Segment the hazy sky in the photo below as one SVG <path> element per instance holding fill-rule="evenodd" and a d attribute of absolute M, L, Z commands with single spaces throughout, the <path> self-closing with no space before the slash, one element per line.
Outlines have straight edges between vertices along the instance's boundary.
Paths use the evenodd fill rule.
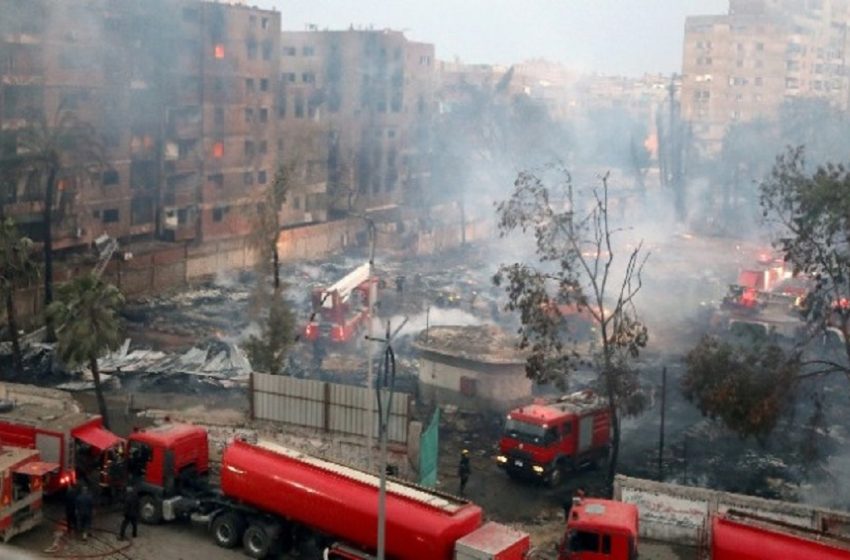
<path fill-rule="evenodd" d="M 683 28 L 686 15 L 726 13 L 729 0 L 249 0 L 245 3 L 275 8 L 281 11 L 284 30 L 303 30 L 306 23 L 315 23 L 322 29 L 346 29 L 351 24 L 403 30 L 410 39 L 435 43 L 438 58 L 451 59 L 457 56 L 466 62 L 509 63 L 539 57 L 562 61 L 578 68 L 612 74 L 638 75 L 646 71 L 668 73 L 681 70 L 681 59 Z"/>

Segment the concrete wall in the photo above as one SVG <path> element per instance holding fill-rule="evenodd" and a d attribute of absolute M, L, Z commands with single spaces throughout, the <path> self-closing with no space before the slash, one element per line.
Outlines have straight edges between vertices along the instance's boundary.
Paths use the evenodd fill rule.
<path fill-rule="evenodd" d="M 80 405 L 73 398 L 70 394 L 64 391 L 21 384 L 9 383 L 0 383 L 0 400 L 7 400 L 22 404 L 32 404 L 67 411 L 78 412 L 82 411 Z"/>
<path fill-rule="evenodd" d="M 728 493 L 702 488 L 696 488 L 619 476 L 615 480 L 615 499 L 637 505 L 640 512 L 640 536 L 661 541 L 685 545 L 696 546 L 710 541 L 710 519 L 716 513 L 723 513 L 729 510 L 736 510 L 810 529 L 821 530 L 827 529 L 845 536 L 850 535 L 850 513 L 834 511 L 807 505 Z"/>
<path fill-rule="evenodd" d="M 520 403 L 527 402 L 532 392 L 532 382 L 525 376 L 524 365 L 520 364 L 507 366 L 482 366 L 482 370 L 464 368 L 459 364 L 452 365 L 423 356 L 419 360 L 419 386 L 420 398 L 430 404 L 453 405 L 463 410 L 476 411 L 505 411 Z M 475 395 L 465 395 L 461 392 L 462 378 L 475 381 Z"/>

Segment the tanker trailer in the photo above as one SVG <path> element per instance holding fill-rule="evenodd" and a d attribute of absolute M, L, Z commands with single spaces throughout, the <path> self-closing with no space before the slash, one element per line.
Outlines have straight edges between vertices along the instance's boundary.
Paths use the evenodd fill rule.
<path fill-rule="evenodd" d="M 711 560 L 760 560 L 773 559 L 794 560 L 850 560 L 850 543 L 847 539 L 813 530 L 805 529 L 778 521 L 759 517 L 748 513 L 731 511 L 715 516 L 712 521 L 711 548 Z"/>
<path fill-rule="evenodd" d="M 269 442 L 261 442 L 255 445 L 236 440 L 226 449 L 222 457 L 221 493 L 232 505 L 223 509 L 210 521 L 214 537 L 219 546 L 233 547 L 241 540 L 248 556 L 263 558 L 276 548 L 276 542 L 285 539 L 293 524 L 309 530 L 327 542 L 341 541 L 366 553 L 374 553 L 377 546 L 378 490 L 379 480 L 377 476 L 354 468 L 313 457 Z M 454 496 L 393 479 L 387 483 L 386 513 L 386 557 L 401 560 L 452 560 L 455 556 L 456 542 L 475 533 L 482 523 L 482 511 L 478 506 Z M 514 531 L 514 541 L 524 541 L 514 559 L 521 560 L 528 548 L 528 536 Z"/>

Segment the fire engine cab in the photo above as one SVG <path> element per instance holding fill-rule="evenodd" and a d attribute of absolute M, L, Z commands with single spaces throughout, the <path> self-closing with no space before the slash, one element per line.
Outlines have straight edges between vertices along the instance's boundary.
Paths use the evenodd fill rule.
<path fill-rule="evenodd" d="M 633 504 L 608 500 L 575 498 L 567 522 L 566 532 L 559 550 L 559 560 L 592 560 L 601 559 L 636 560 L 638 552 L 638 536 L 639 516 L 637 507 Z"/>
<path fill-rule="evenodd" d="M 38 450 L 5 446 L 0 449 L 0 538 L 6 543 L 13 537 L 38 525 L 42 521 L 43 477 L 59 471 L 59 464 L 40 461 Z"/>
<path fill-rule="evenodd" d="M 553 401 L 538 400 L 533 404 L 515 409 L 508 414 L 499 446 L 500 452 L 496 459 L 498 466 L 506 470 L 511 477 L 528 476 L 545 481 L 553 487 L 559 484 L 565 472 L 587 463 L 597 463 L 607 457 L 611 441 L 611 428 L 610 413 L 606 402 L 591 391 L 582 391 L 560 397 Z"/>

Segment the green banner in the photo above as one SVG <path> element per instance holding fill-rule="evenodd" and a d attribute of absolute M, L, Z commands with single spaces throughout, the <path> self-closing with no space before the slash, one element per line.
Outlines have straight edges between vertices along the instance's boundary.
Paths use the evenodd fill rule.
<path fill-rule="evenodd" d="M 422 432 L 420 439 L 420 453 L 419 462 L 420 484 L 424 486 L 433 488 L 436 487 L 438 466 L 439 434 L 439 415 L 440 409 L 437 408 L 427 429 Z"/>

